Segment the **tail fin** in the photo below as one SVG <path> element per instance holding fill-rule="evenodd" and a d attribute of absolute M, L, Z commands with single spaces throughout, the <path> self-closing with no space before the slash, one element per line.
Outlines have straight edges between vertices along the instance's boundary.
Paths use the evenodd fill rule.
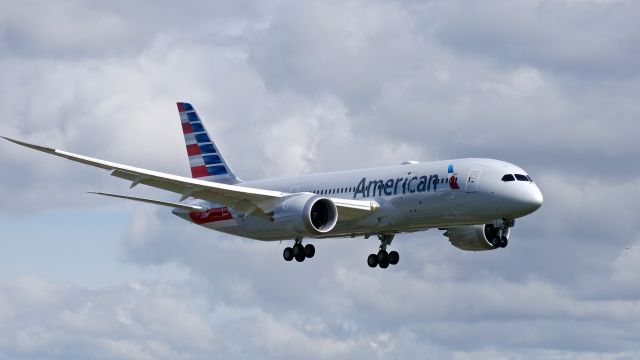
<path fill-rule="evenodd" d="M 235 184 L 241 181 L 231 170 L 211 138 L 192 105 L 188 103 L 178 102 L 177 105 L 179 113 L 186 145 L 187 152 L 191 169 L 192 177 L 197 179 L 229 184 Z"/>

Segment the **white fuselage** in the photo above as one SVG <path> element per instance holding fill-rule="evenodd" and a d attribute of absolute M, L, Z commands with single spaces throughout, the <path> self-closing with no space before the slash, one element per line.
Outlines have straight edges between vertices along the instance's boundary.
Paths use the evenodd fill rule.
<path fill-rule="evenodd" d="M 523 181 L 522 176 L 528 177 L 525 171 L 515 165 L 498 160 L 473 158 L 440 161 L 318 174 L 297 177 L 279 178 L 245 182 L 237 185 L 244 187 L 272 190 L 293 193 L 313 193 L 323 197 L 375 201 L 380 205 L 378 210 L 364 217 L 357 217 L 351 220 L 339 213 L 337 225 L 330 232 L 316 237 L 333 237 L 388 234 L 467 225 L 483 224 L 502 219 L 514 219 L 531 213 L 540 207 L 543 199 L 540 190 L 530 179 Z M 174 214 L 209 228 L 228 233 L 260 240 L 276 240 L 291 239 L 294 234 L 274 224 L 268 216 L 258 216 L 201 200 L 191 200 L 191 204 L 202 204 L 216 212 L 197 222 L 186 211 L 174 210 Z M 508 174 L 521 175 L 520 180 L 502 181 L 503 177 Z"/>

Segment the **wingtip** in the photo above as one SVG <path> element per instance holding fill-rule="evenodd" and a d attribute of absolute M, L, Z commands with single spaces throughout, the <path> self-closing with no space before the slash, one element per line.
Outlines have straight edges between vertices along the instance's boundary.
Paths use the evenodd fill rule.
<path fill-rule="evenodd" d="M 22 141 L 15 139 L 4 136 L 0 136 L 1 137 L 6 140 L 19 145 L 25 146 L 32 145 Z"/>
<path fill-rule="evenodd" d="M 5 138 L 4 139 L 19 145 L 37 150 L 45 152 L 54 152 L 57 150 L 56 149 L 43 146 L 29 143 L 11 138 L 4 136 L 0 136 L 0 137 Z"/>

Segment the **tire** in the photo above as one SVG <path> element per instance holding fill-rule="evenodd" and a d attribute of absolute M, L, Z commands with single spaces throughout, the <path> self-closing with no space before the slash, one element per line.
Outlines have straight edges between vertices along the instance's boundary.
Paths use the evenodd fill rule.
<path fill-rule="evenodd" d="M 508 244 L 508 238 L 504 236 L 501 239 L 499 246 L 502 248 L 506 248 Z"/>
<path fill-rule="evenodd" d="M 291 247 L 286 247 L 283 252 L 283 256 L 285 261 L 289 261 L 293 260 L 294 257 L 293 250 Z"/>
<path fill-rule="evenodd" d="M 310 244 L 307 244 L 304 248 L 304 253 L 306 258 L 313 258 L 315 254 L 315 249 L 314 245 Z"/>
<path fill-rule="evenodd" d="M 369 267 L 374 268 L 378 265 L 378 256 L 375 254 L 370 254 L 367 259 L 367 263 Z"/>
<path fill-rule="evenodd" d="M 380 264 L 384 262 L 389 262 L 389 254 L 384 250 L 380 250 L 377 255 L 378 257 L 378 263 Z"/>
<path fill-rule="evenodd" d="M 495 248 L 499 248 L 501 244 L 502 243 L 500 238 L 496 236 L 491 239 L 491 245 Z"/>
<path fill-rule="evenodd" d="M 304 256 L 304 248 L 302 244 L 298 243 L 296 243 L 293 247 L 293 253 L 296 258 L 299 254 L 300 255 Z"/>
<path fill-rule="evenodd" d="M 389 263 L 392 265 L 396 265 L 399 261 L 399 253 L 396 251 L 393 251 L 389 252 Z"/>
<path fill-rule="evenodd" d="M 305 258 L 304 253 L 301 253 L 295 256 L 295 260 L 298 262 L 302 262 L 304 261 L 306 257 Z"/>
<path fill-rule="evenodd" d="M 389 264 L 390 264 L 388 260 L 384 260 L 386 261 L 379 262 L 379 264 L 377 264 L 381 267 L 379 268 L 384 268 L 382 269 L 388 268 Z"/>

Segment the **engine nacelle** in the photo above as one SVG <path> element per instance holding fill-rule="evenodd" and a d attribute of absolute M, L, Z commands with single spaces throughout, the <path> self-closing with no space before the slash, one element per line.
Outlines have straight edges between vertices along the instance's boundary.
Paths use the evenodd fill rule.
<path fill-rule="evenodd" d="M 333 229 L 337 223 L 338 213 L 337 208 L 333 202 L 328 198 L 323 197 L 311 194 L 300 194 L 289 197 L 285 200 L 274 209 L 272 221 L 297 236 L 313 236 L 325 234 Z"/>
<path fill-rule="evenodd" d="M 463 226 L 448 228 L 444 235 L 448 237 L 452 245 L 460 249 L 468 251 L 473 251 L 492 250 L 496 249 L 501 237 L 505 237 L 508 239 L 510 233 L 509 228 L 497 228 L 492 224 L 487 224 L 485 225 L 477 225 Z"/>

